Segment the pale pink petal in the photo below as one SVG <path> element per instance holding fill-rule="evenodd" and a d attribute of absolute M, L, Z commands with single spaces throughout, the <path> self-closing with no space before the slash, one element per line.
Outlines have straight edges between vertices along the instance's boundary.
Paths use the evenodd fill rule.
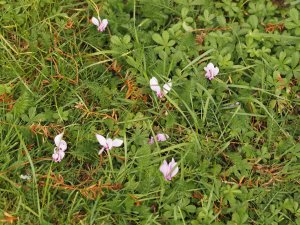
<path fill-rule="evenodd" d="M 154 77 L 153 76 L 150 80 L 150 88 L 157 93 L 157 96 L 160 92 L 161 94 L 161 88 L 158 83 L 158 80 Z"/>
<path fill-rule="evenodd" d="M 93 17 L 92 16 L 91 22 L 98 27 L 99 27 L 101 19 L 100 21 L 100 17 L 99 20 L 97 18 Z"/>
<path fill-rule="evenodd" d="M 98 153 L 100 156 L 102 153 L 105 149 L 104 146 L 103 149 L 102 147 Z"/>
<path fill-rule="evenodd" d="M 210 80 L 214 79 L 214 78 L 219 72 L 219 68 L 217 67 L 213 67 L 215 66 L 211 63 L 209 63 L 206 68 L 205 66 L 204 69 L 206 72 L 205 77 L 209 79 Z"/>
<path fill-rule="evenodd" d="M 164 94 L 164 92 L 157 92 L 157 97 L 162 98 L 163 98 Z"/>
<path fill-rule="evenodd" d="M 60 161 L 64 158 L 65 154 L 65 152 L 64 151 L 60 151 L 58 152 Z"/>
<path fill-rule="evenodd" d="M 114 147 L 118 147 L 122 145 L 123 144 L 123 140 L 119 139 L 114 139 L 112 142 L 112 146 Z"/>
<path fill-rule="evenodd" d="M 171 175 L 170 173 L 171 179 L 173 177 L 178 173 L 179 169 L 176 162 L 175 161 L 173 157 L 172 160 L 169 164 L 170 171 Z"/>
<path fill-rule="evenodd" d="M 165 180 L 170 181 L 172 180 L 172 178 L 170 174 L 170 171 L 168 174 L 164 176 Z"/>
<path fill-rule="evenodd" d="M 54 162 L 59 162 L 64 158 L 65 154 L 65 152 L 63 151 L 58 151 L 60 150 L 56 151 L 56 150 L 55 148 L 54 153 L 52 156 Z"/>
<path fill-rule="evenodd" d="M 212 70 L 214 75 L 215 76 L 219 73 L 219 69 L 220 68 L 216 67 Z"/>
<path fill-rule="evenodd" d="M 97 134 L 96 133 L 96 137 L 98 141 L 100 144 L 101 145 L 105 147 L 106 147 L 107 143 L 107 142 L 106 138 L 101 135 Z"/>
<path fill-rule="evenodd" d="M 64 134 L 65 133 L 61 133 L 57 135 L 54 139 L 55 145 L 58 147 L 59 146 L 61 141 Z"/>
<path fill-rule="evenodd" d="M 177 165 L 172 171 L 171 173 L 171 177 L 174 177 L 179 171 L 179 169 Z"/>
<path fill-rule="evenodd" d="M 107 19 L 103 19 L 100 24 L 98 28 L 100 32 L 103 32 L 107 26 L 108 24 L 108 20 Z"/>
<path fill-rule="evenodd" d="M 214 69 L 214 65 L 211 63 L 210 63 L 205 67 L 204 68 L 204 69 L 207 73 L 209 69 L 210 70 Z"/>
<path fill-rule="evenodd" d="M 176 162 L 173 157 L 171 161 L 169 164 L 170 169 L 172 169 L 175 165 L 176 167 Z"/>
<path fill-rule="evenodd" d="M 54 152 L 56 153 L 53 153 L 52 157 L 53 161 L 57 162 L 55 161 L 57 160 L 59 156 L 58 153 Z"/>
<path fill-rule="evenodd" d="M 205 75 L 205 77 L 209 79 L 210 80 L 212 80 L 214 77 L 210 71 L 208 71 Z"/>
<path fill-rule="evenodd" d="M 160 133 L 156 135 L 157 141 L 161 142 L 165 141 L 170 137 L 166 134 Z"/>
<path fill-rule="evenodd" d="M 111 150 L 113 146 L 113 142 L 111 138 L 108 138 L 106 141 L 106 145 L 107 143 L 106 148 L 107 150 Z"/>
<path fill-rule="evenodd" d="M 148 142 L 149 145 L 150 143 L 150 145 L 154 143 L 154 137 L 151 136 Z"/>
<path fill-rule="evenodd" d="M 169 80 L 168 83 L 164 84 L 163 87 L 164 94 L 166 94 L 171 90 L 172 84 L 171 80 Z"/>
<path fill-rule="evenodd" d="M 67 148 L 67 143 L 63 140 L 61 140 L 58 147 L 58 150 L 65 151 Z"/>
<path fill-rule="evenodd" d="M 169 172 L 169 166 L 166 160 L 164 160 L 162 165 L 160 166 L 160 170 L 163 174 L 166 180 L 166 176 L 169 174 L 170 170 Z"/>

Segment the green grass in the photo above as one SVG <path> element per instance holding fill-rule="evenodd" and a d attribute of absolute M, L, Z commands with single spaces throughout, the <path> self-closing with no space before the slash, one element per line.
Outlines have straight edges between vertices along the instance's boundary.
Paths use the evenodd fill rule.
<path fill-rule="evenodd" d="M 237 224 L 300 224 L 300 116 L 299 86 L 300 72 L 300 21 L 298 1 L 273 1 L 263 0 L 245 1 L 131 0 L 125 1 L 115 0 L 101 1 L 49 0 L 29 1 L 1 1 L 0 67 L 0 222 L 20 224 Z M 125 140 L 122 147 L 114 148 L 107 154 L 97 155 L 100 146 L 95 137 L 95 133 Z M 65 158 L 59 163 L 53 163 L 54 137 L 63 131 L 68 147 Z M 173 89 L 161 101 L 150 88 L 149 81 L 154 75 L 162 84 L 172 78 Z M 178 162 L 179 172 L 170 182 L 165 181 L 159 169 L 164 159 L 170 161 L 172 157 Z M 213 81 L 206 80 L 204 68 L 210 61 L 219 67 L 220 73 Z M 98 14 L 109 21 L 108 27 L 102 34 L 89 20 Z M 156 142 L 152 145 L 148 144 L 149 137 L 158 133 L 166 133 L 171 137 L 165 142 Z M 30 180 L 21 180 L 21 174 L 31 176 Z"/>

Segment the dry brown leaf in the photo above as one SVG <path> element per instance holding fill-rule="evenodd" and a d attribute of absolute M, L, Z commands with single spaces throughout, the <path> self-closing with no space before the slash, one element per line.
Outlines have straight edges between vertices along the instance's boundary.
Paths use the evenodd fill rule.
<path fill-rule="evenodd" d="M 0 222 L 9 223 L 11 224 L 18 220 L 18 217 L 13 216 L 10 214 L 6 212 L 4 212 L 4 218 L 2 219 L 0 219 Z"/>

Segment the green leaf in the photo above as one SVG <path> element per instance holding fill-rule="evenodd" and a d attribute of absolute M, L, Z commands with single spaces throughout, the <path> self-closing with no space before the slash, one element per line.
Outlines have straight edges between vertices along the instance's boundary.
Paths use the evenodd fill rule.
<path fill-rule="evenodd" d="M 188 23 L 191 23 L 195 20 L 191 17 L 187 17 L 184 21 Z"/>
<path fill-rule="evenodd" d="M 256 15 L 251 15 L 248 19 L 248 21 L 252 27 L 253 28 L 257 28 L 258 23 L 258 19 Z"/>
<path fill-rule="evenodd" d="M 164 42 L 162 38 L 159 34 L 155 33 L 152 35 L 152 39 L 157 43 L 163 46 L 164 44 Z"/>
<path fill-rule="evenodd" d="M 128 44 L 129 43 L 131 39 L 130 35 L 125 35 L 123 38 L 124 43 Z"/>
<path fill-rule="evenodd" d="M 192 213 L 196 212 L 196 206 L 192 205 L 189 205 L 185 207 L 185 210 L 190 213 Z"/>
<path fill-rule="evenodd" d="M 297 27 L 297 24 L 291 21 L 288 21 L 288 20 L 284 22 L 285 24 L 285 28 L 290 29 L 288 30 L 293 29 Z"/>
<path fill-rule="evenodd" d="M 187 15 L 189 11 L 189 9 L 184 7 L 183 7 L 181 11 L 181 14 L 182 18 L 185 18 Z"/>
<path fill-rule="evenodd" d="M 14 115 L 18 116 L 22 114 L 27 110 L 30 105 L 32 101 L 30 98 L 29 94 L 26 91 L 24 94 L 20 96 L 14 105 L 12 112 L 14 113 Z"/>
<path fill-rule="evenodd" d="M 163 42 L 165 46 L 166 42 L 167 44 L 169 40 L 169 33 L 167 31 L 163 31 L 162 36 Z"/>
<path fill-rule="evenodd" d="M 217 19 L 216 17 L 218 23 L 219 23 L 220 26 L 225 26 L 226 24 L 226 20 L 224 16 L 222 15 L 218 16 L 217 15 Z"/>
<path fill-rule="evenodd" d="M 133 57 L 129 56 L 128 56 L 126 60 L 127 63 L 137 69 L 139 69 L 140 64 L 136 61 L 135 61 Z"/>
<path fill-rule="evenodd" d="M 186 24 L 188 23 L 184 22 L 182 24 L 183 29 L 188 32 L 192 32 L 193 30 L 194 29 L 190 26 Z"/>
<path fill-rule="evenodd" d="M 292 20 L 296 23 L 300 22 L 298 21 L 299 15 L 299 13 L 297 9 L 296 8 L 292 8 L 289 13 L 290 16 Z"/>
<path fill-rule="evenodd" d="M 299 63 L 300 57 L 299 51 L 296 51 L 292 54 L 291 59 L 291 64 L 292 68 L 296 67 Z"/>
<path fill-rule="evenodd" d="M 115 45 L 122 45 L 121 39 L 117 36 L 115 35 L 114 34 L 111 38 L 111 43 Z"/>
<path fill-rule="evenodd" d="M 168 43 L 168 45 L 169 47 L 174 46 L 176 42 L 174 40 L 170 40 Z"/>

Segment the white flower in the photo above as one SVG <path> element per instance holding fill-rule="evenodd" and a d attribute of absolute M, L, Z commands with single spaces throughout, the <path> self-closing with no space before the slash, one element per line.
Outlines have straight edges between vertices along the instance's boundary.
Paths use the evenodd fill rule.
<path fill-rule="evenodd" d="M 215 66 L 211 63 L 209 63 L 206 68 L 205 66 L 204 69 L 206 72 L 205 77 L 209 79 L 210 80 L 214 79 L 215 75 L 216 77 L 219 72 L 219 68 L 217 67 L 213 67 Z"/>
<path fill-rule="evenodd" d="M 92 17 L 91 22 L 95 25 L 97 26 L 98 31 L 103 32 L 107 26 L 108 24 L 108 20 L 106 19 L 101 20 L 99 16 L 98 19 L 94 17 Z"/>
<path fill-rule="evenodd" d="M 21 179 L 26 180 L 30 180 L 31 178 L 31 176 L 29 175 L 25 175 L 21 174 L 20 177 Z"/>
<path fill-rule="evenodd" d="M 150 88 L 154 91 L 155 91 L 158 97 L 161 98 L 163 97 L 171 90 L 172 84 L 171 80 L 167 81 L 169 82 L 163 85 L 163 89 L 161 89 L 160 85 L 159 87 L 158 80 L 154 77 L 153 76 L 150 80 Z"/>
<path fill-rule="evenodd" d="M 63 159 L 65 155 L 65 151 L 67 148 L 67 143 L 63 140 L 62 139 L 64 133 L 62 133 L 58 135 L 54 138 L 54 140 L 56 147 L 54 148 L 54 152 L 52 156 L 53 161 L 55 162 L 59 162 Z"/>
<path fill-rule="evenodd" d="M 110 138 L 106 138 L 101 135 L 97 134 L 96 133 L 96 137 L 101 146 L 103 146 L 101 150 L 100 150 L 98 154 L 100 155 L 104 150 L 108 151 L 112 149 L 114 147 L 119 147 L 123 144 L 123 140 L 119 139 L 115 139 L 113 140 Z"/>

